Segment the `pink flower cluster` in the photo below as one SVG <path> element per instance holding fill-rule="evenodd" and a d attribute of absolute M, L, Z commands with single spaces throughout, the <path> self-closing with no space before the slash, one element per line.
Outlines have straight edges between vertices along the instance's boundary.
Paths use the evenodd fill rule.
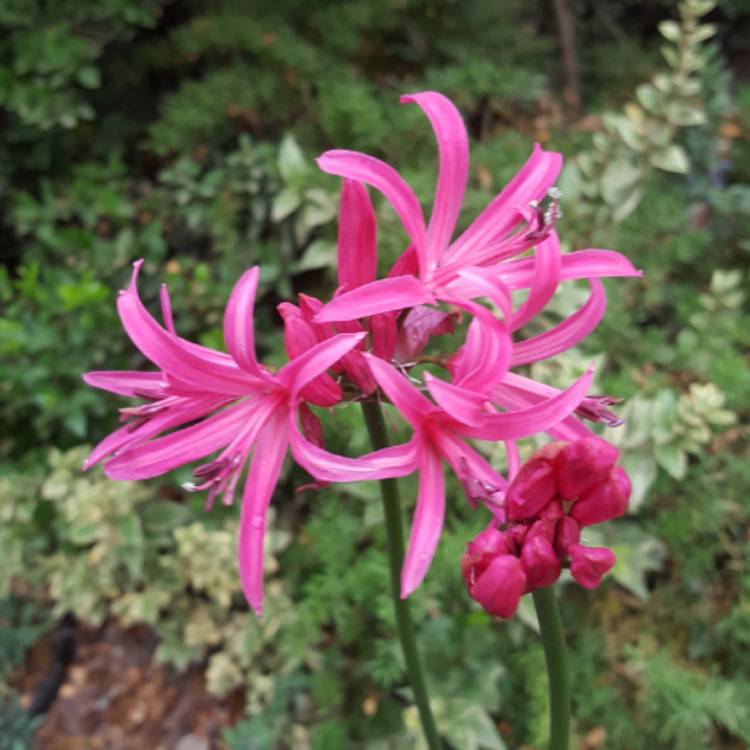
<path fill-rule="evenodd" d="M 606 296 L 599 277 L 640 275 L 625 257 L 612 251 L 593 249 L 562 253 L 554 226 L 559 215 L 554 184 L 562 164 L 561 155 L 536 148 L 516 176 L 459 236 L 453 240 L 468 178 L 468 140 L 461 116 L 449 100 L 432 91 L 402 98 L 419 106 L 430 121 L 438 144 L 439 174 L 429 223 L 412 189 L 390 165 L 364 154 L 331 150 L 317 160 L 322 170 L 343 177 L 338 240 L 338 291 L 327 304 L 305 295 L 279 306 L 289 363 L 275 372 L 256 360 L 252 315 L 261 273 L 253 267 L 237 281 L 224 315 L 225 352 L 211 350 L 180 337 L 175 328 L 166 288 L 161 289 L 162 325 L 145 309 L 136 290 L 140 262 L 116 304 L 124 327 L 134 344 L 157 369 L 151 372 L 92 372 L 84 376 L 87 384 L 147 403 L 121 410 L 123 425 L 94 448 L 85 467 L 104 461 L 105 472 L 114 479 L 146 479 L 198 460 L 194 490 L 206 491 L 208 508 L 218 495 L 229 505 L 247 465 L 237 549 L 243 592 L 258 614 L 263 604 L 263 545 L 267 511 L 287 452 L 320 483 L 347 482 L 419 474 L 419 489 L 402 579 L 402 596 L 408 596 L 423 580 L 438 543 L 445 512 L 444 462 L 458 475 L 471 502 L 482 501 L 495 513 L 501 512 L 508 481 L 471 445 L 471 440 L 505 441 L 513 468 L 517 463 L 516 440 L 545 431 L 558 440 L 577 441 L 592 434 L 574 415 L 616 424 L 609 397 L 590 396 L 591 369 L 562 392 L 510 370 L 551 357 L 579 343 L 595 328 L 605 311 Z M 311 406 L 327 408 L 365 396 L 387 398 L 413 428 L 408 442 L 354 459 L 326 452 L 322 427 Z M 377 220 L 365 185 L 381 191 L 400 219 L 409 243 L 384 280 L 377 278 Z M 585 278 L 591 290 L 583 307 L 545 332 L 524 338 L 518 332 L 544 308 L 562 281 Z M 449 380 L 424 373 L 419 381 L 413 369 L 431 338 L 451 334 L 462 315 L 470 318 L 464 342 L 453 357 L 431 357 L 443 365 Z M 512 293 L 527 292 L 519 305 Z"/>
<path fill-rule="evenodd" d="M 616 561 L 610 549 L 586 547 L 580 543 L 581 528 L 616 518 L 626 513 L 631 484 L 625 471 L 616 465 L 618 450 L 600 438 L 590 437 L 570 443 L 558 442 L 549 444 L 536 453 L 518 472 L 508 487 L 503 500 L 503 522 L 496 521 L 470 541 L 460 563 L 469 594 L 489 613 L 502 618 L 509 618 L 514 614 L 523 594 L 552 585 L 558 579 L 563 564 L 569 559 L 572 577 L 584 588 L 596 588 Z"/>

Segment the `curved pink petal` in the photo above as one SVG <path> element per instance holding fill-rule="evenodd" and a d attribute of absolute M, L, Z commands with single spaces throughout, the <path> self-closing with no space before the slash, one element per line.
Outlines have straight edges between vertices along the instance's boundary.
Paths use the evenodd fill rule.
<path fill-rule="evenodd" d="M 465 424 L 475 426 L 482 424 L 487 408 L 487 396 L 443 381 L 425 371 L 424 378 L 427 389 L 438 405 L 453 418 Z"/>
<path fill-rule="evenodd" d="M 256 358 L 254 343 L 253 314 L 255 298 L 259 279 L 259 270 L 257 266 L 249 269 L 242 275 L 236 284 L 229 298 L 224 317 L 224 338 L 228 350 L 239 366 L 256 377 L 262 377 L 263 373 L 260 369 Z"/>
<path fill-rule="evenodd" d="M 163 321 L 165 326 L 170 333 L 176 335 L 176 332 L 173 319 L 171 302 L 166 284 L 161 284 L 159 294 Z"/>
<path fill-rule="evenodd" d="M 118 371 L 92 371 L 82 375 L 84 382 L 93 387 L 127 397 L 149 397 L 153 394 L 158 397 L 163 394 L 168 385 L 163 375 L 158 372 Z"/>
<path fill-rule="evenodd" d="M 510 366 L 517 366 L 546 359 L 575 346 L 595 329 L 604 314 L 606 307 L 606 294 L 603 286 L 598 279 L 590 279 L 591 294 L 584 306 L 550 330 L 529 339 L 515 344 Z"/>
<path fill-rule="evenodd" d="M 430 273 L 436 266 L 444 250 L 448 247 L 461 209 L 468 176 L 469 152 L 467 133 L 461 115 L 449 99 L 437 92 L 422 92 L 400 97 L 402 103 L 416 103 L 423 111 L 430 121 L 436 138 L 439 152 L 439 171 L 431 218 L 427 229 L 425 273 Z"/>
<path fill-rule="evenodd" d="M 363 182 L 370 185 L 384 194 L 398 215 L 408 236 L 415 247 L 420 261 L 420 268 L 424 268 L 426 241 L 426 230 L 421 207 L 416 196 L 411 188 L 391 166 L 380 160 L 365 154 L 343 150 L 332 150 L 324 153 L 317 160 L 318 165 L 322 171 L 359 182 Z"/>
<path fill-rule="evenodd" d="M 549 236 L 539 243 L 534 254 L 534 276 L 528 297 L 512 317 L 510 330 L 515 331 L 523 326 L 542 310 L 552 297 L 557 289 L 561 276 L 561 269 L 562 263 L 559 240 L 556 233 L 552 231 Z"/>
<path fill-rule="evenodd" d="M 435 304 L 435 299 L 427 287 L 418 279 L 412 276 L 402 276 L 378 280 L 337 296 L 322 308 L 315 317 L 315 322 L 332 322 L 353 320 L 391 311 L 404 309 L 423 304 Z"/>
<path fill-rule="evenodd" d="M 419 276 L 419 260 L 416 249 L 413 245 L 409 245 L 405 251 L 399 256 L 387 274 L 387 278 L 410 275 L 415 276 Z"/>
<path fill-rule="evenodd" d="M 352 482 L 405 476 L 414 472 L 419 467 L 419 454 L 422 445 L 417 438 L 404 444 L 390 447 L 369 453 L 357 458 L 351 458 L 333 454 L 312 443 L 298 430 L 294 414 L 290 415 L 289 432 L 292 453 L 295 461 L 320 482 Z"/>
<path fill-rule="evenodd" d="M 521 220 L 520 210 L 526 209 L 532 200 L 540 201 L 555 182 L 562 166 L 562 156 L 557 153 L 544 151 L 537 143 L 528 161 L 502 191 L 481 213 L 451 247 L 449 254 L 451 262 L 461 261 L 471 263 L 471 254 L 511 231 Z"/>
<path fill-rule="evenodd" d="M 131 449 L 121 453 L 105 464 L 105 472 L 111 479 L 131 480 L 151 478 L 170 471 L 180 466 L 204 457 L 224 447 L 243 429 L 249 420 L 261 422 L 267 417 L 267 409 L 263 408 L 270 399 L 254 399 L 250 401 L 242 401 L 202 421 L 152 441 L 141 443 Z"/>
<path fill-rule="evenodd" d="M 291 400 L 296 399 L 301 389 L 328 369 L 350 351 L 367 336 L 364 332 L 354 334 L 341 334 L 317 344 L 285 365 L 275 376 L 277 382 L 289 389 Z"/>
<path fill-rule="evenodd" d="M 358 182 L 345 179 L 342 185 L 339 214 L 338 245 L 338 272 L 339 286 L 349 290 L 356 288 L 375 280 L 377 260 L 377 233 L 374 211 L 366 188 Z"/>
<path fill-rule="evenodd" d="M 244 490 L 237 546 L 238 564 L 242 587 L 245 597 L 257 615 L 261 617 L 263 609 L 263 579 L 264 545 L 267 511 L 286 455 L 288 440 L 285 409 L 277 408 L 258 435 Z"/>
<path fill-rule="evenodd" d="M 468 390 L 486 392 L 502 380 L 510 364 L 513 347 L 512 339 L 506 327 L 487 309 L 481 305 L 466 299 L 443 296 L 443 300 L 467 311 L 475 317 L 469 327 L 469 334 L 474 327 L 473 335 L 468 335 L 464 345 L 452 361 L 452 367 L 458 362 L 456 369 L 461 375 L 454 374 L 454 383 Z"/>
<path fill-rule="evenodd" d="M 576 279 L 607 277 L 639 277 L 643 274 L 622 254 L 610 250 L 588 249 L 563 254 L 560 272 L 560 281 Z M 535 273 L 535 258 L 525 258 L 500 264 L 487 271 L 496 271 L 510 290 L 528 288 L 534 283 Z"/>
<path fill-rule="evenodd" d="M 192 421 L 208 414 L 223 406 L 227 400 L 221 397 L 194 398 L 169 398 L 170 404 L 161 411 L 157 411 L 140 424 L 136 421 L 123 425 L 98 443 L 87 457 L 82 467 L 85 471 L 108 456 L 125 450 L 142 443 L 164 431 Z"/>
<path fill-rule="evenodd" d="M 499 384 L 492 393 L 492 398 L 495 403 L 508 410 L 516 410 L 526 408 L 540 402 L 546 397 L 520 390 L 504 384 Z M 555 440 L 562 440 L 573 441 L 592 436 L 594 433 L 572 415 L 545 431 Z M 560 392 L 556 389 L 551 389 L 553 394 Z"/>
<path fill-rule="evenodd" d="M 471 480 L 482 483 L 489 493 L 505 489 L 508 483 L 505 478 L 491 467 L 485 458 L 463 440 L 458 434 L 445 430 L 432 432 L 432 440 L 438 448 L 443 458 L 449 465 L 459 479 L 465 479 L 467 472 Z"/>
<path fill-rule="evenodd" d="M 567 389 L 530 407 L 502 413 L 488 413 L 484 415 L 481 426 L 467 428 L 465 433 L 477 439 L 490 440 L 514 440 L 530 436 L 548 429 L 572 414 L 586 394 L 593 378 L 593 368 L 589 368 L 576 382 Z"/>
<path fill-rule="evenodd" d="M 365 353 L 372 374 L 393 405 L 398 409 L 406 420 L 415 427 L 419 427 L 426 416 L 437 411 L 436 407 L 427 399 L 401 374 L 389 364 L 378 358 Z"/>
<path fill-rule="evenodd" d="M 224 359 L 204 356 L 197 345 L 188 346 L 185 341 L 161 327 L 144 307 L 137 293 L 137 275 L 143 261 L 135 263 L 130 285 L 127 291 L 121 291 L 117 301 L 118 312 L 126 332 L 137 348 L 169 377 L 196 390 L 232 394 L 242 394 L 254 389 L 258 381 L 249 377 L 227 355 Z"/>
<path fill-rule="evenodd" d="M 419 474 L 419 486 L 415 511 L 401 575 L 401 598 L 406 598 L 420 585 L 426 574 L 434 555 L 443 526 L 445 511 L 445 481 L 440 455 L 426 443 L 420 455 Z"/>
<path fill-rule="evenodd" d="M 458 272 L 458 277 L 465 284 L 463 288 L 471 291 L 471 298 L 483 296 L 490 300 L 502 313 L 506 320 L 510 320 L 512 313 L 512 302 L 510 292 L 501 280 L 488 276 L 485 269 L 474 267 L 465 267 Z"/>

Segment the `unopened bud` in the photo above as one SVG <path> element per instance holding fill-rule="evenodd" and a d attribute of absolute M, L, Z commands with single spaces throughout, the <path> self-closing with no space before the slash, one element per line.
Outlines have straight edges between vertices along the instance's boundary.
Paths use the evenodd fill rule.
<path fill-rule="evenodd" d="M 556 468 L 557 478 L 560 495 L 567 500 L 571 500 L 579 496 L 595 485 L 606 476 L 617 460 L 619 452 L 616 448 L 604 440 L 596 437 L 590 437 L 568 444 L 558 455 L 556 461 Z"/>
<path fill-rule="evenodd" d="M 535 536 L 530 538 L 524 543 L 521 554 L 521 563 L 527 579 L 527 590 L 531 591 L 552 585 L 560 575 L 560 563 L 550 542 L 542 536 Z"/>
<path fill-rule="evenodd" d="M 574 504 L 571 510 L 571 516 L 582 526 L 588 526 L 610 520 L 619 517 L 627 511 L 628 501 L 632 487 L 629 477 L 623 468 L 618 466 L 613 469 L 607 478 L 582 495 L 580 499 Z"/>
<path fill-rule="evenodd" d="M 469 588 L 469 594 L 476 601 L 490 614 L 505 619 L 512 617 L 515 613 L 522 595 L 526 587 L 526 576 L 523 570 L 519 559 L 510 555 L 500 555 L 492 560 L 490 564 Z"/>
<path fill-rule="evenodd" d="M 590 548 L 577 544 L 570 547 L 569 552 L 571 560 L 571 573 L 574 579 L 584 588 L 593 589 L 599 586 L 602 578 L 614 565 L 616 561 L 615 555 L 608 548 Z"/>

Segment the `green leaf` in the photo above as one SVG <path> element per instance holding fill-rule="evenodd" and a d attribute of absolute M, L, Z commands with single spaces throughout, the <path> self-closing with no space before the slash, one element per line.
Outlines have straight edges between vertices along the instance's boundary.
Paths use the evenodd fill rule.
<path fill-rule="evenodd" d="M 666 556 L 666 547 L 663 542 L 643 531 L 634 524 L 628 523 L 617 523 L 604 538 L 608 546 L 610 546 L 617 559 L 612 575 L 617 582 L 644 601 L 650 597 L 646 582 L 648 573 L 662 569 Z"/>
<path fill-rule="evenodd" d="M 679 145 L 673 144 L 667 148 L 654 152 L 651 156 L 651 164 L 655 167 L 666 171 L 685 174 L 689 171 L 689 160 L 683 148 Z"/>
<path fill-rule="evenodd" d="M 298 191 L 290 188 L 284 188 L 275 198 L 273 202 L 271 215 L 272 221 L 279 222 L 286 218 L 299 208 L 301 204 L 301 198 Z"/>
<path fill-rule="evenodd" d="M 291 134 L 287 134 L 282 141 L 279 151 L 278 164 L 281 175 L 285 181 L 295 181 L 309 172 L 309 165 L 295 138 Z"/>
<path fill-rule="evenodd" d="M 189 507 L 179 503 L 166 501 L 154 501 L 140 505 L 138 511 L 146 532 L 150 535 L 158 535 L 166 533 L 178 526 L 188 524 L 194 517 Z"/>
<path fill-rule="evenodd" d="M 675 43 L 679 42 L 681 34 L 681 27 L 675 20 L 666 20 L 659 23 L 658 26 L 659 31 L 667 40 Z"/>
<path fill-rule="evenodd" d="M 622 463 L 632 482 L 632 490 L 629 502 L 629 508 L 631 512 L 637 511 L 642 505 L 646 498 L 650 488 L 656 478 L 658 471 L 656 462 L 650 453 L 629 452 L 623 457 Z"/>
<path fill-rule="evenodd" d="M 687 472 L 687 454 L 682 450 L 672 443 L 654 445 L 654 456 L 658 464 L 664 469 L 675 479 L 679 480 L 684 479 Z"/>

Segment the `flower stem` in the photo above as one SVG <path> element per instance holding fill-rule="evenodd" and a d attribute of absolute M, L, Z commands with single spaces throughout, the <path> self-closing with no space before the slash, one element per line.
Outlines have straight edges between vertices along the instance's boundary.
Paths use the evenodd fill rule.
<path fill-rule="evenodd" d="M 384 479 L 379 482 L 384 511 L 392 594 L 395 610 L 397 630 L 405 661 L 408 678 L 412 688 L 426 740 L 430 750 L 442 750 L 442 745 L 430 707 L 422 664 L 416 641 L 408 600 L 400 598 L 400 577 L 404 556 L 404 535 L 398 484 L 397 479 Z M 372 398 L 361 402 L 364 418 L 373 449 L 386 448 L 389 444 L 385 423 L 379 401 Z"/>
<path fill-rule="evenodd" d="M 561 619 L 554 588 L 550 587 L 536 590 L 532 594 L 540 629 L 540 633 L 544 650 L 548 675 L 550 704 L 550 729 L 549 750 L 569 750 L 571 699 L 570 678 Z"/>

